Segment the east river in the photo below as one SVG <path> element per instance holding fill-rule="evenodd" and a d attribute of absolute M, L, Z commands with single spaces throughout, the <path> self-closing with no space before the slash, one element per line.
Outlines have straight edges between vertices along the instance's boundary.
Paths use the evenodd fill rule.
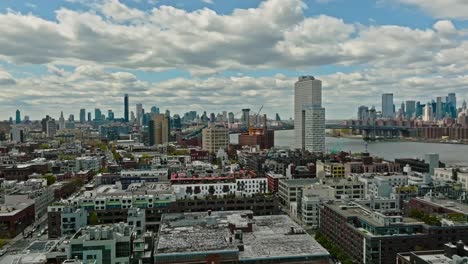
<path fill-rule="evenodd" d="M 387 160 L 393 160 L 396 158 L 424 158 L 424 154 L 429 153 L 439 153 L 441 161 L 448 164 L 461 165 L 468 165 L 468 145 L 427 143 L 400 141 L 379 141 L 375 142 L 367 142 L 367 150 L 372 154 L 383 158 Z M 326 137 L 326 146 L 327 150 L 331 151 L 364 152 L 366 149 L 366 143 L 362 139 L 342 138 Z M 284 146 L 294 148 L 294 130 L 284 130 L 282 131 L 275 131 L 275 146 L 280 147 Z M 231 134 L 230 137 L 231 143 L 238 143 L 238 134 Z"/>

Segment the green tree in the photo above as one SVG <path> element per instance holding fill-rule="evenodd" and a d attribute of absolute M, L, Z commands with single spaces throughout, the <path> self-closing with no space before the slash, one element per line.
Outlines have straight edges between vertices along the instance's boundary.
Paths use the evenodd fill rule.
<path fill-rule="evenodd" d="M 56 181 L 56 177 L 52 174 L 46 174 L 48 175 L 44 175 L 43 178 L 47 180 L 47 186 L 49 186 L 55 183 Z"/>
<path fill-rule="evenodd" d="M 94 212 L 90 212 L 89 219 L 89 224 L 92 225 L 97 225 L 99 223 L 97 215 L 97 213 L 93 211 Z"/>
<path fill-rule="evenodd" d="M 43 143 L 39 145 L 39 148 L 42 149 L 49 149 L 50 147 L 50 145 L 46 143 Z"/>

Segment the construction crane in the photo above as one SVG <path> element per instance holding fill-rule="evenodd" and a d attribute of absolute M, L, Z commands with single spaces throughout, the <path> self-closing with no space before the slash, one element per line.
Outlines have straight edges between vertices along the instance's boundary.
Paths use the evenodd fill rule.
<path fill-rule="evenodd" d="M 264 106 L 265 105 L 262 105 L 256 115 L 256 123 L 257 127 L 260 122 L 260 114 Z"/>

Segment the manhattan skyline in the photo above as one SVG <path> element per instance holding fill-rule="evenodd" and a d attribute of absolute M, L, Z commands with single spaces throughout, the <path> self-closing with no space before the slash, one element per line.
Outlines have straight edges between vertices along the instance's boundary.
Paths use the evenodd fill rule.
<path fill-rule="evenodd" d="M 147 108 L 154 105 L 181 114 L 187 109 L 217 113 L 223 110 L 235 112 L 242 108 L 256 109 L 263 104 L 265 113 L 272 117 L 278 112 L 285 120 L 293 116 L 293 86 L 298 75 L 314 75 L 323 81 L 323 105 L 327 110 L 327 119 L 342 119 L 354 117 L 354 110 L 360 105 L 379 106 L 382 93 L 394 93 L 394 104 L 413 99 L 423 102 L 453 92 L 462 100 L 468 97 L 468 79 L 464 73 L 468 59 L 466 55 L 467 3 L 451 1 L 432 1 L 402 0 L 346 2 L 342 0 L 326 1 L 272 0 L 229 3 L 222 1 L 59 1 L 51 3 L 24 1 L 3 1 L 0 6 L 0 60 L 0 119 L 5 120 L 14 116 L 16 109 L 36 120 L 48 114 L 58 117 L 61 111 L 78 116 L 81 108 L 107 110 L 111 108 L 117 117 L 123 117 L 122 95 L 129 93 L 131 110 L 140 102 Z M 346 12 L 350 8 L 362 11 Z"/>

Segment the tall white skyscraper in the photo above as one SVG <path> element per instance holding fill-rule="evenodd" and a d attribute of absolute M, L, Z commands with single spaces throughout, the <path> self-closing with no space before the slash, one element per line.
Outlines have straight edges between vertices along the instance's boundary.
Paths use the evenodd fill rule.
<path fill-rule="evenodd" d="M 322 106 L 322 82 L 311 76 L 301 76 L 295 84 L 295 97 L 294 101 L 295 111 L 294 123 L 295 129 L 295 135 L 296 147 L 314 152 L 324 152 L 325 148 L 325 110 Z"/>
<path fill-rule="evenodd" d="M 423 115 L 423 121 L 426 121 L 427 122 L 432 120 L 432 109 L 431 104 L 429 101 L 424 108 Z"/>
<path fill-rule="evenodd" d="M 393 118 L 395 114 L 394 111 L 393 93 L 389 93 L 387 94 L 383 94 L 382 97 L 382 117 L 385 118 Z"/>

